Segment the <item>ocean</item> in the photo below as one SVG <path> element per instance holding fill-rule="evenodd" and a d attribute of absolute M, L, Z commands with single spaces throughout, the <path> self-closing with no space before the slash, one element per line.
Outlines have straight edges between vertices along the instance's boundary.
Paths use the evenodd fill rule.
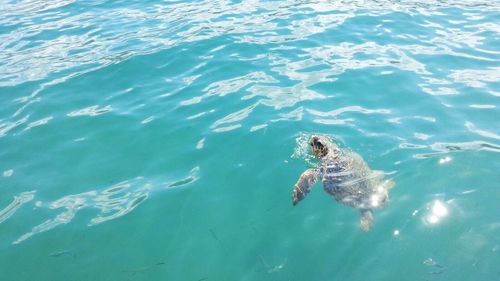
<path fill-rule="evenodd" d="M 232 281 L 237 280 L 377 281 L 500 280 L 500 1 L 469 1 L 317 0 L 313 1 L 215 0 L 185 1 L 39 1 L 1 1 L 0 30 L 0 273 L 1 281 L 120 280 Z M 395 183 L 386 206 L 374 212 L 375 224 L 369 233 L 359 229 L 359 211 L 336 202 L 318 184 L 298 206 L 292 206 L 291 191 L 300 174 L 316 163 L 307 147 L 307 139 L 316 134 L 328 135 L 340 145 L 359 154 L 373 170 L 382 170 Z"/>

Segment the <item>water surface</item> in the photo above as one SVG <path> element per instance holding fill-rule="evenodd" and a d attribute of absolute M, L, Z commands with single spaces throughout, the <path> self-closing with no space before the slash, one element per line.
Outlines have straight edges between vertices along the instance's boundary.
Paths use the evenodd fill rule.
<path fill-rule="evenodd" d="M 0 28 L 0 269 L 1 280 L 403 280 L 500 280 L 499 154 L 500 150 L 500 2 L 491 1 L 201 1 L 66 1 L 3 1 Z M 296 208 L 291 206 L 291 189 L 301 172 L 308 168 L 309 155 L 301 149 L 300 140 L 314 133 L 328 134 L 363 157 L 373 170 L 385 170 L 396 183 L 387 207 L 376 212 L 374 229 L 366 234 L 358 228 L 358 213 L 327 196 L 319 185 Z"/>

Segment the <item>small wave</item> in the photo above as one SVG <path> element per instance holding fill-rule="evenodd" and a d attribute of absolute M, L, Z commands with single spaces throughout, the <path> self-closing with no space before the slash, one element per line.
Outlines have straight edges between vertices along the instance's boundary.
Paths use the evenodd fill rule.
<path fill-rule="evenodd" d="M 325 112 L 314 110 L 312 110 L 308 109 L 308 112 L 314 115 L 322 117 L 335 117 L 347 112 L 353 112 L 365 114 L 390 114 L 391 111 L 388 109 L 369 109 L 359 106 L 349 106 L 341 108 L 330 111 Z"/>
<path fill-rule="evenodd" d="M 79 211 L 85 208 L 92 208 L 100 211 L 95 217 L 91 219 L 88 225 L 93 226 L 108 221 L 119 218 L 131 212 L 148 198 L 155 189 L 168 188 L 176 188 L 196 181 L 199 177 L 199 167 L 196 167 L 191 170 L 186 178 L 167 183 L 155 184 L 142 177 L 139 177 L 121 182 L 108 187 L 102 190 L 93 190 L 77 194 L 65 196 L 47 205 L 49 209 L 66 209 L 55 217 L 47 220 L 36 226 L 13 242 L 13 244 L 17 244 L 37 234 L 48 231 L 58 226 L 70 223 Z M 24 193 L 18 197 L 6 208 L 0 212 L 0 223 L 9 217 L 23 204 L 33 199 L 33 193 Z M 38 202 L 37 206 L 41 207 L 45 204 Z"/>
<path fill-rule="evenodd" d="M 34 198 L 35 191 L 31 191 L 29 192 L 24 192 L 20 194 L 17 196 L 15 196 L 13 202 L 12 202 L 2 210 L 0 212 L 0 224 L 9 218 L 24 204 L 30 201 Z"/>
<path fill-rule="evenodd" d="M 0 138 L 5 136 L 8 132 L 17 127 L 27 122 L 30 116 L 28 115 L 16 121 L 12 122 L 8 122 L 0 123 Z"/>
<path fill-rule="evenodd" d="M 454 143 L 435 143 L 431 145 L 431 149 L 438 151 L 445 152 L 456 151 L 458 151 L 477 150 L 475 151 L 484 150 L 496 152 L 500 152 L 500 146 L 498 145 L 493 144 L 481 141 L 470 141 L 472 142 Z"/>
<path fill-rule="evenodd" d="M 398 146 L 401 148 L 406 149 L 418 149 L 425 148 L 428 146 L 420 144 L 406 143 L 402 143 Z"/>
<path fill-rule="evenodd" d="M 242 127 L 242 125 L 240 124 L 233 124 L 235 125 L 223 126 L 225 127 L 220 127 L 213 129 L 213 132 L 217 132 L 218 133 L 222 132 L 226 132 L 234 130 Z"/>
<path fill-rule="evenodd" d="M 66 115 L 70 117 L 85 116 L 96 116 L 107 113 L 111 111 L 112 111 L 112 107 L 110 105 L 100 108 L 96 105 L 89 107 L 74 111 L 73 111 Z"/>
<path fill-rule="evenodd" d="M 422 140 L 424 140 L 424 141 L 432 137 L 433 136 L 423 133 L 415 133 L 413 134 L 415 138 Z"/>
<path fill-rule="evenodd" d="M 211 126 L 212 129 L 216 129 L 216 128 L 226 124 L 241 121 L 248 117 L 257 106 L 260 103 L 256 103 L 252 105 L 235 112 L 228 115 L 214 122 Z"/>
<path fill-rule="evenodd" d="M 279 118 L 271 120 L 271 122 L 288 121 L 301 121 L 304 115 L 304 107 L 301 106 L 287 113 L 280 113 L 278 114 Z"/>
<path fill-rule="evenodd" d="M 203 89 L 204 95 L 200 96 L 193 97 L 187 100 L 181 101 L 180 104 L 185 106 L 195 104 L 200 102 L 204 99 L 211 96 L 218 96 L 223 97 L 230 94 L 235 93 L 239 91 L 245 87 L 252 84 L 259 83 L 275 83 L 280 82 L 271 76 L 266 74 L 263 72 L 252 72 L 245 75 L 229 79 L 214 82 L 209 85 Z"/>
<path fill-rule="evenodd" d="M 186 119 L 189 120 L 195 119 L 200 117 L 208 113 L 206 112 L 202 112 L 195 114 L 187 117 Z"/>
<path fill-rule="evenodd" d="M 251 127 L 250 130 L 250 132 L 254 132 L 265 128 L 269 125 L 265 124 L 259 124 L 261 125 L 256 125 Z"/>
<path fill-rule="evenodd" d="M 201 138 L 203 139 L 200 139 L 196 145 L 196 149 L 202 149 L 204 146 L 205 142 L 205 138 Z"/>
<path fill-rule="evenodd" d="M 170 188 L 179 187 L 190 183 L 195 181 L 199 179 L 200 168 L 197 166 L 192 169 L 187 177 L 173 182 L 167 184 L 167 187 Z"/>
<path fill-rule="evenodd" d="M 469 106 L 470 108 L 483 109 L 495 109 L 496 107 L 496 105 L 488 104 L 470 104 Z"/>
<path fill-rule="evenodd" d="M 298 102 L 310 100 L 323 99 L 327 98 L 325 96 L 315 91 L 308 89 L 305 84 L 301 83 L 290 87 L 285 87 L 262 85 L 256 85 L 252 86 L 247 90 L 251 93 L 243 97 L 243 99 L 249 99 L 255 97 L 264 97 L 259 100 L 261 104 L 272 107 L 277 110 L 284 108 L 291 107 L 295 106 Z"/>
<path fill-rule="evenodd" d="M 418 147 L 421 148 L 429 147 L 433 150 L 438 152 L 428 153 L 421 153 L 413 155 L 414 158 L 421 159 L 429 158 L 434 157 L 439 157 L 444 154 L 452 152 L 471 151 L 482 151 L 482 150 L 500 153 L 500 146 L 495 144 L 490 143 L 481 141 L 470 141 L 472 142 L 454 143 L 435 143 L 428 146 Z"/>
<path fill-rule="evenodd" d="M 336 118 L 345 113 L 350 112 L 366 114 L 389 114 L 392 112 L 387 109 L 369 109 L 359 106 L 348 106 L 344 107 L 330 111 L 325 112 L 316 110 L 308 109 L 306 111 L 314 116 L 323 117 L 321 118 L 317 118 L 313 120 L 313 122 L 328 125 L 345 125 L 356 120 L 352 118 L 346 118 L 342 119 Z"/>
<path fill-rule="evenodd" d="M 463 70 L 458 70 L 454 71 L 450 74 L 450 78 L 451 78 L 457 83 L 461 83 L 466 85 L 470 87 L 479 88 L 486 88 L 488 83 L 495 83 L 500 81 L 500 67 L 492 67 L 492 68 L 480 70 L 467 69 Z"/>
<path fill-rule="evenodd" d="M 44 125 L 49 124 L 47 123 L 53 119 L 53 117 L 52 116 L 48 116 L 50 117 L 43 118 L 39 120 L 29 123 L 24 130 L 29 130 L 35 127 Z"/>
<path fill-rule="evenodd" d="M 151 122 L 156 118 L 153 116 L 151 116 L 141 121 L 141 124 L 146 124 Z"/>
<path fill-rule="evenodd" d="M 9 177 L 13 175 L 14 171 L 13 169 L 8 169 L 10 170 L 6 170 L 3 172 L 3 176 L 5 177 Z"/>
<path fill-rule="evenodd" d="M 494 133 L 489 131 L 478 129 L 475 126 L 472 122 L 466 122 L 465 125 L 466 128 L 471 132 L 487 138 L 491 138 L 493 139 L 500 140 L 500 135 Z"/>

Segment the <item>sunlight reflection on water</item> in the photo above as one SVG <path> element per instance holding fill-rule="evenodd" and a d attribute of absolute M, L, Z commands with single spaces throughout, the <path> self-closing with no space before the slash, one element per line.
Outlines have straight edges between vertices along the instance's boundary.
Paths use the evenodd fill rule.
<path fill-rule="evenodd" d="M 199 178 L 199 167 L 194 167 L 185 178 L 171 182 L 155 184 L 142 177 L 139 177 L 118 183 L 102 190 L 94 190 L 72 195 L 65 196 L 48 204 L 40 201 L 35 202 L 36 208 L 60 209 L 62 208 L 66 210 L 58 214 L 55 218 L 49 219 L 38 225 L 33 227 L 31 231 L 23 235 L 12 243 L 17 244 L 35 235 L 52 229 L 60 225 L 70 223 L 74 218 L 78 211 L 87 208 L 94 208 L 100 211 L 95 217 L 91 219 L 88 225 L 91 226 L 121 217 L 129 213 L 146 200 L 153 191 L 164 189 L 177 188 L 191 183 L 195 181 Z M 6 220 L 10 217 L 23 205 L 35 198 L 35 192 L 26 192 L 15 197 L 14 201 L 2 210 L 0 212 L 0 223 Z"/>

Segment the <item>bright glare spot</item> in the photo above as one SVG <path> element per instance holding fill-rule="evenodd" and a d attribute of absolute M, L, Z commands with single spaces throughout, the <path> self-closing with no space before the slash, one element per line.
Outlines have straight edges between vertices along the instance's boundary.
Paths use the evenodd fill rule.
<path fill-rule="evenodd" d="M 444 204 L 439 201 L 435 201 L 432 208 L 432 213 L 436 215 L 437 216 L 442 217 L 447 215 L 448 211 L 444 205 Z"/>
<path fill-rule="evenodd" d="M 444 164 L 450 162 L 452 160 L 451 157 L 447 156 L 443 158 L 442 157 L 439 161 L 439 164 Z"/>
<path fill-rule="evenodd" d="M 424 140 L 426 140 L 430 138 L 432 136 L 422 133 L 414 133 L 414 136 L 419 139 Z"/>
<path fill-rule="evenodd" d="M 432 224 L 435 224 L 439 222 L 439 218 L 438 217 L 434 215 L 430 215 L 427 219 L 428 222 Z"/>
<path fill-rule="evenodd" d="M 447 215 L 448 215 L 448 210 L 444 204 L 441 201 L 437 200 L 432 203 L 432 204 L 430 208 L 430 212 L 426 218 L 425 220 L 429 223 L 431 224 L 435 224 L 439 223 L 440 220 Z"/>
<path fill-rule="evenodd" d="M 468 190 L 461 192 L 461 194 L 468 194 L 476 192 L 476 190 L 475 189 L 472 189 Z"/>
<path fill-rule="evenodd" d="M 429 266 L 436 266 L 437 264 L 432 258 L 428 258 L 422 262 L 424 265 Z"/>
<path fill-rule="evenodd" d="M 412 214 L 412 216 L 414 216 L 420 211 L 418 210 L 414 210 Z"/>
<path fill-rule="evenodd" d="M 377 194 L 373 194 L 375 195 L 372 195 L 370 199 L 371 199 L 371 204 L 373 207 L 377 207 L 378 206 L 380 202 L 379 201 L 379 196 Z"/>
<path fill-rule="evenodd" d="M 393 232 L 394 236 L 398 236 L 400 233 L 400 231 L 398 230 L 396 230 Z"/>
<path fill-rule="evenodd" d="M 151 116 L 147 118 L 142 121 L 141 120 L 141 124 L 145 124 L 149 123 L 155 119 L 153 118 L 155 117 Z"/>
<path fill-rule="evenodd" d="M 203 138 L 199 140 L 196 146 L 196 149 L 202 149 L 204 146 L 205 142 L 205 138 Z"/>

